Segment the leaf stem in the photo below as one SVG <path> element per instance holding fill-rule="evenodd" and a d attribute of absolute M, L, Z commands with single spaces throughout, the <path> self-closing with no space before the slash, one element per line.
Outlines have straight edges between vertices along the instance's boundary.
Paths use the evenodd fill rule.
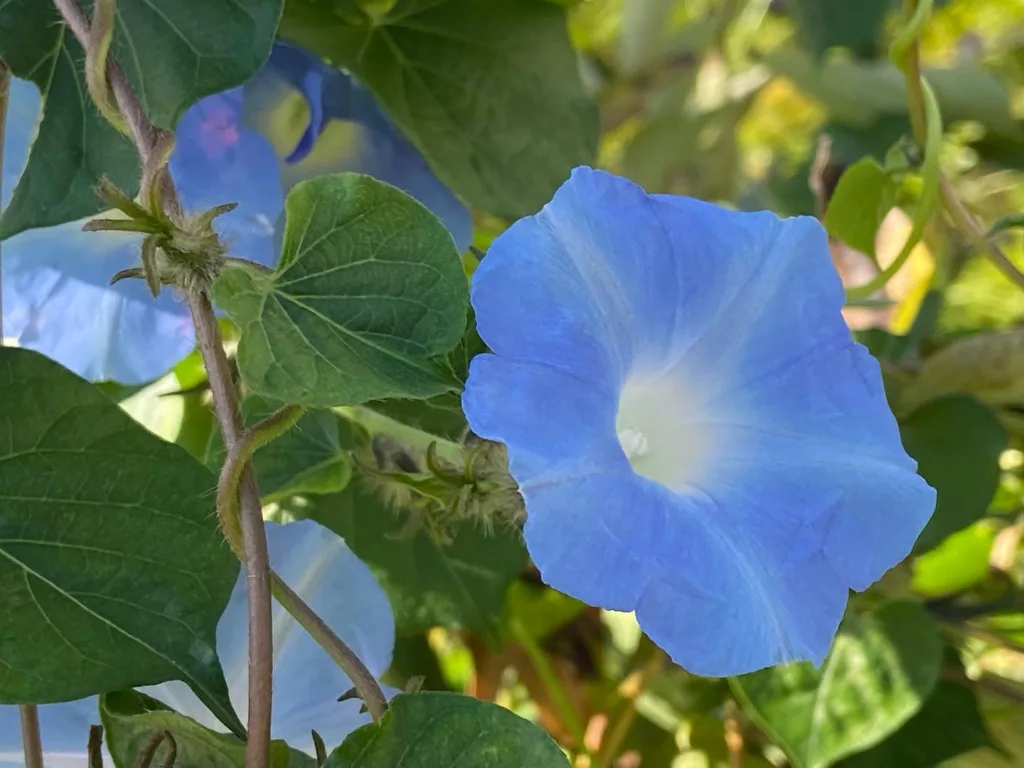
<path fill-rule="evenodd" d="M 37 705 L 20 705 L 19 709 L 21 732 L 25 763 L 25 768 L 44 768 L 43 751 Z"/>
<path fill-rule="evenodd" d="M 245 430 L 228 453 L 221 470 L 217 494 L 217 508 L 219 520 L 230 545 L 240 558 L 244 556 L 239 525 L 239 488 L 250 460 L 255 451 L 286 432 L 300 419 L 305 410 L 299 405 L 288 405 L 249 429 Z M 380 721 L 387 709 L 387 701 L 377 681 L 357 656 L 330 628 L 272 569 L 270 575 L 273 596 L 296 620 L 341 668 L 352 682 L 375 722 Z"/>

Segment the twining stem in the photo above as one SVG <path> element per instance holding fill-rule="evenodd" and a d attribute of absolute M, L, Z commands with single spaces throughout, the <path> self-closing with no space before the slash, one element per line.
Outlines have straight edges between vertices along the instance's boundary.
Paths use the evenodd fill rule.
<path fill-rule="evenodd" d="M 19 709 L 22 741 L 24 750 L 25 768 L 43 768 L 43 752 L 37 707 L 33 705 L 21 705 Z M 0 196 L 2 191 L 4 140 L 10 90 L 11 73 L 7 63 L 0 59 Z M 2 265 L 0 262 L 0 346 L 3 346 Z"/>
<path fill-rule="evenodd" d="M 274 597 L 285 609 L 313 638 L 346 674 L 352 682 L 358 695 L 363 701 L 374 722 L 379 722 L 387 710 L 387 700 L 382 690 L 371 672 L 366 668 L 358 657 L 310 607 L 275 573 L 271 570 L 272 588 Z"/>
<path fill-rule="evenodd" d="M 239 524 L 239 488 L 252 455 L 257 449 L 280 436 L 294 425 L 305 411 L 301 406 L 288 405 L 244 432 L 228 453 L 221 470 L 217 494 L 217 509 L 222 528 L 233 550 L 242 557 Z M 272 569 L 270 575 L 273 596 L 282 606 L 314 639 L 348 676 L 375 722 L 379 721 L 387 709 L 386 698 L 374 677 L 356 655 L 330 628 Z"/>
<path fill-rule="evenodd" d="M 235 445 L 228 451 L 220 472 L 217 495 L 217 512 L 221 527 L 229 544 L 241 561 L 245 557 L 239 513 L 239 491 L 244 473 L 255 451 L 288 431 L 302 416 L 304 409 L 296 404 L 283 408 L 250 429 L 243 430 Z"/>
<path fill-rule="evenodd" d="M 241 528 L 247 584 L 248 610 L 248 660 L 249 664 L 247 768 L 269 768 L 270 757 L 273 647 L 269 560 L 261 505 L 251 469 L 246 468 L 241 476 Z M 158 203 L 162 211 L 172 219 L 180 219 L 182 210 L 170 173 L 161 172 L 167 161 L 172 137 L 151 124 L 135 91 L 116 62 L 98 57 L 95 46 L 109 44 L 108 30 L 94 30 L 77 0 L 52 0 L 63 19 L 87 54 L 94 86 L 99 78 L 106 77 L 117 109 L 138 153 L 143 169 L 143 192 L 149 203 Z M 230 451 L 240 438 L 242 428 L 237 396 L 212 306 L 204 289 L 191 291 L 188 298 L 197 338 L 208 376 L 225 447 Z M 97 24 L 111 24 L 114 17 L 111 0 L 103 0 L 107 12 L 97 14 Z"/>

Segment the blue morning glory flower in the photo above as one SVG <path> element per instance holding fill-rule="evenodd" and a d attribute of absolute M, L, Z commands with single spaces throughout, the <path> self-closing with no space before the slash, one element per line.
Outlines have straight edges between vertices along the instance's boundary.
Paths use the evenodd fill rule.
<path fill-rule="evenodd" d="M 200 100 L 181 119 L 170 167 L 186 209 L 202 210 L 226 202 L 239 202 L 239 208 L 215 221 L 232 255 L 269 265 L 276 259 L 285 194 L 300 180 L 325 173 L 354 171 L 376 176 L 416 196 L 447 224 L 461 250 L 468 246 L 472 228 L 470 213 L 434 176 L 421 156 L 383 116 L 366 89 L 301 49 L 278 43 L 267 65 L 248 84 Z M 82 233 L 82 221 L 22 233 L 3 244 L 3 336 L 49 356 L 89 380 L 114 380 L 129 384 L 144 383 L 162 374 L 193 349 L 194 335 L 186 302 L 169 290 L 154 301 L 142 281 L 124 280 L 111 287 L 107 282 L 115 272 L 138 264 L 141 238 L 123 233 Z M 24 167 L 40 109 L 39 93 L 32 83 L 13 80 L 4 150 L 4 205 L 10 197 Z"/>
<path fill-rule="evenodd" d="M 369 569 L 349 550 L 341 538 L 310 520 L 282 525 L 268 524 L 267 533 L 272 566 L 352 649 L 376 677 L 382 675 L 390 665 L 395 636 L 395 624 L 389 601 Z M 310 729 L 316 729 L 330 748 L 342 742 L 351 731 L 370 721 L 358 700 L 336 701 L 353 686 L 344 673 L 287 613 L 274 604 L 274 673 L 272 737 L 285 740 L 291 747 L 314 754 Z M 47 765 L 74 768 L 87 767 L 85 748 L 89 726 L 99 722 L 96 696 L 78 701 L 40 706 L 39 711 Z M 247 710 L 247 617 L 244 573 L 241 573 L 227 608 L 217 627 L 217 650 L 226 675 L 232 702 L 244 723 Z M 227 731 L 183 683 L 174 682 L 138 689 L 213 730 Z M 23 760 L 17 706 L 0 706 L 0 766 L 22 766 Z"/>
<path fill-rule="evenodd" d="M 878 364 L 852 339 L 840 313 L 845 294 L 831 262 L 825 233 L 815 219 L 736 212 L 689 198 L 647 194 L 633 183 L 603 172 L 579 167 L 539 214 L 519 221 L 495 241 L 474 276 L 471 295 L 480 334 L 493 353 L 474 358 L 462 404 L 474 433 L 507 444 L 511 469 L 526 503 L 526 544 L 546 583 L 594 606 L 635 613 L 641 628 L 679 664 L 697 675 L 730 676 L 797 659 L 820 663 L 828 652 L 851 590 L 864 590 L 906 555 L 934 509 L 935 492 L 916 474 L 884 396 Z"/>

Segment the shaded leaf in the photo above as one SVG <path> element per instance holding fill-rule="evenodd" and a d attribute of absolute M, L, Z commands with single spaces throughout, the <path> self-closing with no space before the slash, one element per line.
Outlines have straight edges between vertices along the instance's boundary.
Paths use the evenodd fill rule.
<path fill-rule="evenodd" d="M 871 59 L 877 52 L 877 41 L 883 20 L 893 4 L 891 0 L 862 0 L 854 4 L 846 0 L 790 0 L 789 6 L 797 27 L 798 36 L 804 47 L 819 56 L 832 47 L 842 47 L 850 49 L 856 56 Z"/>
<path fill-rule="evenodd" d="M 147 745 L 155 734 L 165 731 L 172 735 L 176 749 L 175 765 L 181 768 L 188 766 L 202 766 L 206 768 L 245 768 L 245 743 L 235 736 L 214 732 L 185 716 L 175 712 L 158 700 L 132 690 L 124 690 L 102 696 L 100 700 L 100 716 L 104 730 L 105 744 L 117 768 L 131 768 L 136 765 L 137 756 Z M 314 761 L 309 756 L 291 750 L 282 740 L 271 743 L 271 768 L 306 768 Z M 157 766 L 164 764 L 169 746 L 166 741 L 159 746 L 150 765 Z"/>
<path fill-rule="evenodd" d="M 918 463 L 918 473 L 938 492 L 935 512 L 918 539 L 915 549 L 923 551 L 938 545 L 943 539 L 975 522 L 985 514 L 998 486 L 1000 475 L 999 458 L 1008 443 L 1006 432 L 992 410 L 970 398 L 954 396 L 931 402 L 916 410 L 900 423 L 901 434 L 905 449 Z"/>
<path fill-rule="evenodd" d="M 448 765 L 468 768 L 568 768 L 569 763 L 559 747 L 540 729 L 512 712 L 495 704 L 448 692 L 426 692 L 415 694 L 401 694 L 394 698 L 387 713 L 379 724 L 365 726 L 348 737 L 342 745 L 329 755 L 325 768 L 435 768 Z"/>
<path fill-rule="evenodd" d="M 1024 327 L 1010 330 L 979 333 L 956 339 L 927 358 L 923 363 L 915 379 L 904 390 L 901 400 L 902 407 L 912 408 L 944 395 L 956 393 L 970 394 L 993 405 L 1014 404 L 1024 400 Z"/>
<path fill-rule="evenodd" d="M 341 535 L 356 555 L 371 568 L 387 593 L 394 611 L 399 634 L 413 634 L 434 626 L 463 627 L 491 637 L 496 636 L 508 586 L 525 566 L 527 557 L 522 543 L 510 533 L 497 531 L 490 535 L 469 524 L 460 525 L 451 545 L 440 545 L 421 530 L 410 538 L 393 538 L 401 527 L 400 518 L 355 480 L 340 494 L 315 500 L 312 516 Z"/>
<path fill-rule="evenodd" d="M 240 324 L 242 335 L 238 352 L 239 373 L 254 392 L 274 400 L 316 407 L 357 404 L 384 397 L 431 398 L 456 386 L 436 359 L 459 343 L 465 327 L 469 290 L 453 240 L 441 222 L 425 207 L 398 189 L 364 175 L 347 173 L 314 178 L 294 186 L 286 201 L 287 217 L 281 259 L 272 275 L 239 266 L 226 269 L 214 284 L 214 299 Z"/>
<path fill-rule="evenodd" d="M 920 711 L 889 738 L 867 751 L 858 754 L 842 762 L 843 768 L 930 768 L 959 755 L 977 748 L 994 746 L 981 715 L 975 693 L 970 687 L 942 678 Z M 947 647 L 945 653 L 945 667 L 962 674 L 963 666 L 955 649 Z"/>
<path fill-rule="evenodd" d="M 105 208 L 93 188 L 104 174 L 120 188 L 134 195 L 139 183 L 139 164 L 133 145 L 102 118 L 89 97 L 83 75 L 84 53 L 51 3 L 34 0 L 14 0 L 0 5 L 0 54 L 17 77 L 33 80 L 43 94 L 43 117 L 26 168 L 10 202 L 0 218 L 0 238 L 6 238 L 26 229 L 59 224 L 97 213 Z M 158 126 L 172 129 L 187 108 L 203 97 L 238 85 L 255 73 L 269 55 L 283 0 L 186 0 L 157 6 L 148 0 L 119 0 L 112 50 L 136 90 L 150 119 Z"/>
<path fill-rule="evenodd" d="M 576 165 L 592 163 L 596 154 L 597 116 L 595 107 L 583 90 L 567 33 L 565 11 L 551 3 L 538 0 L 399 0 L 381 15 L 344 14 L 317 0 L 289 1 L 281 28 L 282 35 L 349 69 L 371 88 L 389 115 L 427 159 L 438 178 L 473 205 L 494 214 L 512 219 L 537 212 Z"/>
<path fill-rule="evenodd" d="M 749 715 L 785 749 L 795 768 L 823 768 L 848 755 L 876 745 L 918 712 L 938 681 L 943 651 L 938 626 L 921 605 L 907 601 L 892 601 L 867 616 L 848 615 L 821 670 L 806 662 L 767 669 L 733 679 L 734 688 Z"/>
<path fill-rule="evenodd" d="M 215 477 L 181 448 L 154 437 L 92 385 L 33 351 L 0 347 L 0 569 L 0 663 L 7 671 L 0 680 L 0 701 L 10 703 L 66 701 L 130 686 L 182 679 L 223 722 L 240 734 L 244 730 L 230 706 L 227 688 L 215 648 L 216 623 L 228 602 L 238 573 L 238 564 L 224 542 L 213 513 Z"/>

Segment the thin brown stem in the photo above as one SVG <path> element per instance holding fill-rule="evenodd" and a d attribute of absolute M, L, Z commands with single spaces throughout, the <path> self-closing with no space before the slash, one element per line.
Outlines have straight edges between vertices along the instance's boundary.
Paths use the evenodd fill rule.
<path fill-rule="evenodd" d="M 261 504 L 252 470 L 247 466 L 241 477 L 241 525 L 248 593 L 249 665 L 247 768 L 268 768 L 270 757 L 273 644 L 269 560 Z M 118 111 L 137 150 L 146 177 L 151 180 L 160 176 L 159 194 L 154 195 L 167 215 L 180 219 L 182 209 L 170 174 L 158 172 L 157 166 L 165 162 L 169 153 L 167 136 L 151 124 L 135 91 L 116 62 L 109 59 L 93 64 L 105 69 Z M 225 446 L 229 451 L 241 437 L 242 427 L 237 396 L 212 306 L 205 292 L 197 291 L 188 297 L 200 349 L 211 385 L 211 391 Z M 76 38 L 87 52 L 96 44 L 89 21 L 77 0 L 54 0 L 55 6 Z"/>
<path fill-rule="evenodd" d="M 44 768 L 43 750 L 37 706 L 33 705 L 21 705 L 19 709 L 21 732 L 25 763 L 25 768 Z"/>
<path fill-rule="evenodd" d="M 158 147 L 159 131 L 153 127 L 133 87 L 116 61 L 111 58 L 107 62 L 107 77 L 117 106 L 139 155 L 143 168 L 152 166 L 151 159 Z M 75 37 L 84 49 L 88 50 L 92 42 L 89 21 L 77 0 L 53 0 L 54 4 Z M 182 211 L 175 187 L 169 176 L 165 174 L 162 201 L 169 214 L 180 216 Z"/>
<path fill-rule="evenodd" d="M 270 567 L 261 502 L 251 466 L 246 466 L 241 472 L 240 493 L 240 523 L 248 591 L 249 653 L 249 694 L 247 768 L 265 768 L 269 762 L 273 648 Z M 230 452 L 242 437 L 243 432 L 237 393 L 213 309 L 206 292 L 198 292 L 188 297 L 199 348 L 207 371 L 214 406 L 226 450 Z"/>
<path fill-rule="evenodd" d="M 739 721 L 739 709 L 734 701 L 730 700 L 726 706 L 726 716 L 724 726 L 725 732 L 724 736 L 730 762 L 730 768 L 743 768 L 745 746 L 742 732 Z"/>
<path fill-rule="evenodd" d="M 278 602 L 282 605 L 345 672 L 352 682 L 358 695 L 363 701 L 374 722 L 379 722 L 387 710 L 387 701 L 382 690 L 373 676 L 357 656 L 333 631 L 277 574 L 272 571 L 273 593 Z"/>

